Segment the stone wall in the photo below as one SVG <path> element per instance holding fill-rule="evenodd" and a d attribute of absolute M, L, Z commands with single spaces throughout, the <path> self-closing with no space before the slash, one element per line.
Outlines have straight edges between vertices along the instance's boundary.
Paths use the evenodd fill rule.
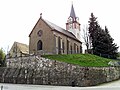
<path fill-rule="evenodd" d="M 74 65 L 61 62 L 53 60 L 46 59 L 38 56 L 31 56 L 29 57 L 25 57 L 13 59 L 8 59 L 7 62 L 7 68 L 0 68 L 0 83 L 12 83 L 29 84 L 47 85 L 56 85 L 73 86 L 71 85 L 80 86 L 91 86 L 100 84 L 106 82 L 108 82 L 119 79 L 120 77 L 120 67 L 81 67 L 77 65 Z"/>

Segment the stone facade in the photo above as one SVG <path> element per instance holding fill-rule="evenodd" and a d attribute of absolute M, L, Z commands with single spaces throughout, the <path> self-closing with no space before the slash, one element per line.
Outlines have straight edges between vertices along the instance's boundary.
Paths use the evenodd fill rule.
<path fill-rule="evenodd" d="M 41 17 L 36 24 L 29 36 L 29 48 L 30 54 L 33 53 L 49 54 L 67 54 L 78 53 L 82 53 L 82 42 L 77 39 L 71 32 L 67 31 L 52 23 L 46 20 L 45 20 Z M 41 42 L 40 44 L 38 43 Z"/>
<path fill-rule="evenodd" d="M 80 18 L 76 17 L 73 6 L 72 4 L 71 11 L 71 12 L 66 24 L 66 30 L 48 21 L 44 19 L 43 20 L 42 13 L 39 19 L 34 27 L 31 32 L 29 36 L 29 50 L 30 54 L 36 53 L 45 54 L 69 54 L 78 53 L 82 53 L 82 45 L 80 33 L 80 26 L 79 19 Z"/>
<path fill-rule="evenodd" d="M 55 49 L 53 48 L 55 47 L 54 36 L 53 32 L 52 32 L 50 27 L 41 19 L 39 19 L 37 23 L 33 29 L 30 35 L 29 36 L 29 49 L 30 53 L 37 53 L 38 52 L 37 47 L 38 41 L 41 40 L 42 42 L 42 47 L 41 51 L 43 51 L 45 53 L 54 53 Z M 42 35 L 40 36 L 38 35 L 38 31 L 41 30 L 42 31 Z"/>
<path fill-rule="evenodd" d="M 102 83 L 109 82 L 115 80 L 120 79 L 120 67 L 81 67 L 77 65 L 74 65 L 66 63 L 53 60 L 46 59 L 38 56 L 31 56 L 29 57 L 25 57 L 9 59 L 7 61 L 7 68 L 0 68 L 0 83 L 15 83 L 28 84 L 32 84 L 49 85 L 55 85 L 72 86 L 90 86 L 97 85 Z"/>

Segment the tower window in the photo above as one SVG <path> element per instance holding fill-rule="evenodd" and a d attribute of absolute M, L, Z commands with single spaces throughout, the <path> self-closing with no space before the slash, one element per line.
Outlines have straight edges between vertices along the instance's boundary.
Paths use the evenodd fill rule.
<path fill-rule="evenodd" d="M 42 41 L 40 39 L 37 44 L 37 50 L 42 50 Z"/>

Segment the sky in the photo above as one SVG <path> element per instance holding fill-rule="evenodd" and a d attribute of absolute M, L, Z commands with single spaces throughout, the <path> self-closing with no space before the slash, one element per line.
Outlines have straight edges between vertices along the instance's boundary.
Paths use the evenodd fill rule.
<path fill-rule="evenodd" d="M 0 0 L 0 48 L 3 48 L 5 52 L 9 51 L 14 41 L 20 42 L 29 45 L 29 37 L 28 37 L 30 33 L 37 21 L 40 17 L 40 13 L 42 13 L 42 17 L 47 20 L 63 28 L 67 27 L 66 26 L 65 23 L 67 22 L 68 16 L 69 18 L 72 2 L 75 10 L 75 12 L 77 17 L 79 17 L 79 21 L 81 25 L 81 36 L 82 34 L 82 30 L 84 26 L 88 24 L 88 21 L 90 17 L 90 14 L 93 12 L 98 21 L 102 28 L 104 28 L 104 26 L 107 26 L 110 33 L 110 34 L 114 40 L 115 43 L 119 46 L 120 46 L 120 35 L 119 33 L 120 29 L 119 25 L 120 17 L 120 0 Z"/>

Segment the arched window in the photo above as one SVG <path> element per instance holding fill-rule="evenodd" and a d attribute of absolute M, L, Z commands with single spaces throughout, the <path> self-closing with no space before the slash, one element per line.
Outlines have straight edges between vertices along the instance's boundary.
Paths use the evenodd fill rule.
<path fill-rule="evenodd" d="M 37 50 L 42 50 L 42 41 L 40 39 L 37 44 Z"/>
<path fill-rule="evenodd" d="M 58 54 L 61 54 L 61 39 L 62 38 L 58 37 Z"/>
<path fill-rule="evenodd" d="M 72 49 L 72 45 L 70 46 L 71 48 L 71 55 L 73 50 Z"/>

